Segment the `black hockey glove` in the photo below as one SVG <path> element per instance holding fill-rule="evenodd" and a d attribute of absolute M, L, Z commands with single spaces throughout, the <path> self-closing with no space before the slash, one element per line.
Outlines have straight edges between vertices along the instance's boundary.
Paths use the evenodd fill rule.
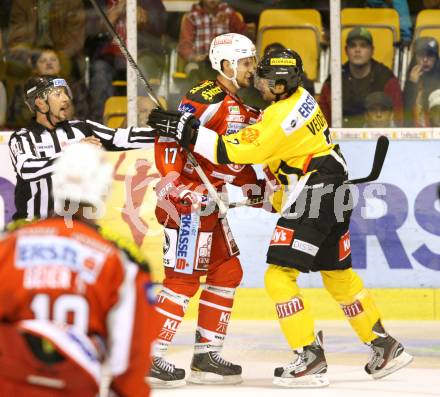
<path fill-rule="evenodd" d="M 157 131 L 160 136 L 170 137 L 179 142 L 181 146 L 188 148 L 191 143 L 195 143 L 197 135 L 198 128 L 200 124 L 199 120 L 191 113 L 187 112 L 183 113 L 176 111 L 165 111 L 157 108 L 152 110 L 149 117 L 148 124 L 149 126 Z"/>

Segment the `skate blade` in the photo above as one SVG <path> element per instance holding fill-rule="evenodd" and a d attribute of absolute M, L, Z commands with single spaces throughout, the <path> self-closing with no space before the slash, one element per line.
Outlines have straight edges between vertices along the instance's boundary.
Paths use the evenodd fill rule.
<path fill-rule="evenodd" d="M 145 379 L 150 385 L 152 389 L 169 389 L 181 387 L 186 385 L 186 383 L 185 379 L 176 380 L 172 381 L 165 381 L 152 377 L 145 377 Z"/>
<path fill-rule="evenodd" d="M 379 371 L 372 374 L 370 375 L 375 379 L 380 379 L 388 375 L 393 373 L 409 364 L 413 361 L 413 356 L 412 356 L 404 351 L 404 352 L 389 362 L 384 368 Z"/>
<path fill-rule="evenodd" d="M 241 375 L 233 375 L 225 376 L 212 373 L 208 372 L 201 372 L 192 370 L 187 382 L 197 384 L 218 384 L 231 385 L 238 384 L 243 382 Z"/>
<path fill-rule="evenodd" d="M 329 381 L 326 375 L 322 374 L 315 374 L 313 375 L 307 375 L 296 378 L 290 377 L 274 377 L 273 384 L 279 386 L 289 388 L 320 388 L 329 386 Z"/>

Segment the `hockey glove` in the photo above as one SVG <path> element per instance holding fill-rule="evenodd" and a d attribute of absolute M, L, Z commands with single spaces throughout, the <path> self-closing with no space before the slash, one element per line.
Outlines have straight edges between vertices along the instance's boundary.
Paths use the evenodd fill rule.
<path fill-rule="evenodd" d="M 169 175 L 160 180 L 155 187 L 159 207 L 166 211 L 173 219 L 178 215 L 185 214 L 185 215 L 200 209 L 204 209 L 208 202 L 207 196 L 197 192 L 189 190 L 185 185 L 180 182 L 180 180 L 173 175 Z"/>
<path fill-rule="evenodd" d="M 190 144 L 195 142 L 197 135 L 197 131 L 200 124 L 199 120 L 191 113 L 187 112 L 183 113 L 176 111 L 165 111 L 157 108 L 152 110 L 149 117 L 148 124 L 149 126 L 157 131 L 158 135 L 172 138 L 179 142 L 182 147 L 188 148 Z"/>

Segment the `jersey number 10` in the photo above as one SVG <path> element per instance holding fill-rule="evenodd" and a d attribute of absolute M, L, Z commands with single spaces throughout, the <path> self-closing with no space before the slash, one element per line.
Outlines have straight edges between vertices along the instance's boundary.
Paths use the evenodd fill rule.
<path fill-rule="evenodd" d="M 67 323 L 69 314 L 72 313 L 73 321 L 73 325 L 80 331 L 87 334 L 89 319 L 89 305 L 87 301 L 83 296 L 70 294 L 61 295 L 54 300 L 51 309 L 51 297 L 47 294 L 42 293 L 35 295 L 30 306 L 36 318 L 42 320 L 52 320 L 61 323 Z"/>

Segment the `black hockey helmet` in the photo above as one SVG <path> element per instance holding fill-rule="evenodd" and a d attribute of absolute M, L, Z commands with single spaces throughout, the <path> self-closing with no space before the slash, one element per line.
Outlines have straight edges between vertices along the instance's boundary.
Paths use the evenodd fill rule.
<path fill-rule="evenodd" d="M 262 57 L 257 67 L 257 76 L 269 80 L 269 87 L 274 88 L 276 84 L 284 84 L 286 92 L 293 93 L 302 82 L 303 68 L 302 60 L 298 53 L 290 49 L 279 49 L 281 50 L 274 51 Z"/>
<path fill-rule="evenodd" d="M 37 77 L 32 77 L 25 83 L 24 90 L 24 99 L 25 103 L 29 106 L 32 111 L 36 111 L 35 101 L 37 97 L 47 100 L 47 94 L 53 89 L 59 87 L 65 87 L 68 95 L 72 100 L 72 93 L 67 83 L 64 79 L 51 76 L 35 76 Z"/>

